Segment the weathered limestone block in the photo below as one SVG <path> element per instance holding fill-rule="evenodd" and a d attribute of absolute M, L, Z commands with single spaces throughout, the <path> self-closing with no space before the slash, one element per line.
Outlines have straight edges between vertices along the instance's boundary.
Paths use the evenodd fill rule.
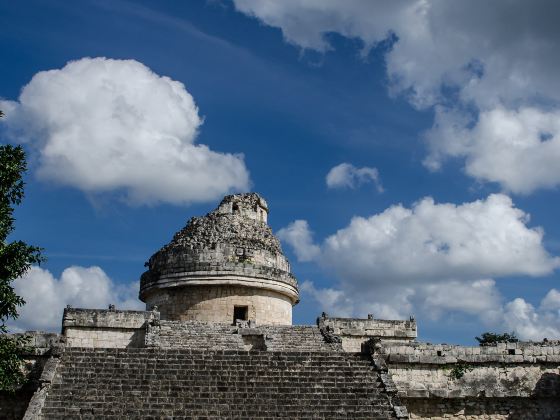
<path fill-rule="evenodd" d="M 560 363 L 546 359 L 558 346 L 558 342 L 528 343 L 502 343 L 493 346 L 471 347 L 429 344 L 413 342 L 404 345 L 384 341 L 378 350 L 379 357 L 384 357 L 399 394 L 408 408 L 411 418 L 498 419 L 551 419 L 560 418 Z M 543 361 L 537 361 L 535 355 L 542 355 Z"/>
<path fill-rule="evenodd" d="M 367 319 L 349 318 L 331 318 L 325 314 L 316 320 L 320 328 L 329 328 L 333 334 L 341 338 L 344 350 L 350 352 L 360 352 L 363 344 L 371 338 L 375 337 L 394 342 L 407 342 L 413 340 L 417 337 L 417 327 L 416 323 L 413 319 L 406 321 L 402 320 L 388 320 L 374 319 L 372 316 Z"/>
<path fill-rule="evenodd" d="M 466 420 L 553 420 L 558 419 L 559 403 L 553 400 L 541 400 L 521 398 L 475 398 L 457 399 L 451 398 L 445 399 L 423 398 L 407 399 L 406 405 L 411 419 L 449 420 L 447 419 Z"/>
<path fill-rule="evenodd" d="M 159 319 L 159 313 L 152 311 L 121 311 L 113 309 L 101 310 L 65 308 L 62 329 L 67 347 L 92 347 L 111 348 L 144 347 L 145 333 L 148 322 Z"/>
<path fill-rule="evenodd" d="M 290 299 L 281 293 L 259 288 L 249 288 L 233 284 L 229 286 L 225 285 L 218 287 L 207 285 L 186 287 L 163 290 L 153 299 L 152 304 L 157 307 L 161 314 L 162 319 L 189 321 L 201 321 L 233 324 L 234 312 L 235 307 L 247 307 L 248 318 L 260 325 L 268 324 L 273 325 L 291 323 L 292 319 L 292 303 Z"/>

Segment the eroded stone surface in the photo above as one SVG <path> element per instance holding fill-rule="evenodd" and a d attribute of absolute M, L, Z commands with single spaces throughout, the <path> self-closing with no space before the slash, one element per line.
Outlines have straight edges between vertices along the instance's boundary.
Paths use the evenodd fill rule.
<path fill-rule="evenodd" d="M 183 271 L 184 267 L 180 264 L 204 263 L 215 262 L 220 263 L 233 262 L 267 266 L 289 272 L 289 264 L 283 255 L 280 243 L 266 222 L 266 218 L 257 215 L 261 212 L 265 214 L 269 211 L 263 199 L 255 193 L 226 196 L 215 210 L 202 217 L 194 217 L 190 219 L 185 227 L 175 234 L 171 242 L 153 255 L 147 263 L 149 272 L 164 274 Z"/>
<path fill-rule="evenodd" d="M 396 415 L 385 392 L 379 383 L 379 378 L 367 357 L 340 352 L 310 352 L 220 351 L 176 349 L 69 349 L 62 356 L 58 371 L 42 410 L 42 419 L 79 418 L 162 418 L 185 419 L 274 419 L 278 418 L 301 419 L 396 419 Z"/>
<path fill-rule="evenodd" d="M 297 281 L 290 271 L 290 266 L 282 251 L 280 243 L 267 224 L 268 206 L 262 197 L 255 193 L 227 195 L 215 210 L 202 217 L 193 217 L 182 230 L 176 233 L 171 242 L 153 255 L 147 263 L 148 270 L 141 277 L 140 298 L 146 302 L 148 310 L 158 306 L 163 319 L 178 320 L 197 320 L 215 322 L 233 322 L 234 306 L 246 306 L 253 316 L 248 318 L 263 324 L 291 324 L 291 307 L 299 301 L 299 295 Z"/>

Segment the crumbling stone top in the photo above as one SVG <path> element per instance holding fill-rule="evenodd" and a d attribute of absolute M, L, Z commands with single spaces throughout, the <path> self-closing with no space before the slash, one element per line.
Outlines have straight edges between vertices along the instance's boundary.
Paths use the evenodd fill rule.
<path fill-rule="evenodd" d="M 245 276 L 253 270 L 255 277 L 274 279 L 297 288 L 297 282 L 290 272 L 290 266 L 282 251 L 280 243 L 267 224 L 268 206 L 265 200 L 256 193 L 226 195 L 217 208 L 204 216 L 191 218 L 183 229 L 176 233 L 170 243 L 164 246 L 152 256 L 146 264 L 148 270 L 141 278 L 141 289 L 153 286 L 163 276 L 204 271 L 213 272 L 230 271 L 238 271 Z"/>
<path fill-rule="evenodd" d="M 256 193 L 229 195 L 224 198 L 218 208 L 202 217 L 194 217 L 190 219 L 185 227 L 175 234 L 171 242 L 162 248 L 159 252 L 165 252 L 177 248 L 192 250 L 210 250 L 215 249 L 220 245 L 227 244 L 255 250 L 264 250 L 274 254 L 282 254 L 280 242 L 273 234 L 265 219 L 256 219 L 258 210 L 266 209 L 266 202 Z"/>
<path fill-rule="evenodd" d="M 283 255 L 279 240 L 274 235 L 271 228 L 266 224 L 268 208 L 265 200 L 255 193 L 227 195 L 215 210 L 202 217 L 191 217 L 186 226 L 175 234 L 171 242 L 154 254 L 146 264 L 151 269 L 158 269 L 166 260 L 166 255 L 178 252 L 190 254 L 195 254 L 199 251 L 212 251 L 227 245 L 240 249 L 253 251 L 266 251 L 274 256 Z"/>

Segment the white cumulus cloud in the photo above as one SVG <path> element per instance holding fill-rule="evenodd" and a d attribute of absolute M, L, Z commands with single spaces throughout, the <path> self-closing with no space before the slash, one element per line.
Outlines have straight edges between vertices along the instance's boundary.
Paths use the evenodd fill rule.
<path fill-rule="evenodd" d="M 354 189 L 358 186 L 369 182 L 374 184 L 378 192 L 383 192 L 383 187 L 382 187 L 377 168 L 367 167 L 358 168 L 349 163 L 342 163 L 331 168 L 326 177 L 326 183 L 329 188 L 350 188 Z"/>
<path fill-rule="evenodd" d="M 560 339 L 560 301 L 559 297 L 560 293 L 555 289 L 551 289 L 537 308 L 532 305 L 520 297 L 506 304 L 503 315 L 503 323 L 507 329 L 514 331 L 523 339 L 540 340 L 544 338 L 553 339 Z"/>
<path fill-rule="evenodd" d="M 514 276 L 541 276 L 549 274 L 560 266 L 560 258 L 550 255 L 543 246 L 544 231 L 540 228 L 528 226 L 529 215 L 515 207 L 511 199 L 504 194 L 493 194 L 485 199 L 461 204 L 437 203 L 426 197 L 408 208 L 398 204 L 370 217 L 354 217 L 346 227 L 329 236 L 319 244 L 313 242 L 307 222 L 300 220 L 288 226 L 285 231 L 295 230 L 299 234 L 280 238 L 293 247 L 297 255 L 304 255 L 307 261 L 312 260 L 324 268 L 336 282 L 334 287 L 322 288 L 310 282 L 303 283 L 302 291 L 318 301 L 326 312 L 341 316 L 363 316 L 369 313 L 381 318 L 402 319 L 413 313 L 420 313 L 435 320 L 450 312 L 458 312 L 478 317 L 484 325 L 506 331 L 515 330 L 523 339 L 552 338 L 557 337 L 555 324 L 560 318 L 560 292 L 553 289 L 536 309 L 522 299 L 506 302 L 496 286 L 495 278 Z"/>
<path fill-rule="evenodd" d="M 327 288 L 316 287 L 314 283 L 310 281 L 305 281 L 301 286 L 300 290 L 315 300 L 320 306 L 322 310 L 335 317 L 363 317 L 367 314 L 373 314 L 376 318 L 385 319 L 403 319 L 413 313 L 414 307 L 413 303 L 411 299 L 414 295 L 414 289 L 400 286 L 379 287 L 375 289 L 364 289 L 360 294 L 346 289 L 342 286 Z"/>
<path fill-rule="evenodd" d="M 560 82 L 556 76 L 560 63 L 556 48 L 560 30 L 553 16 L 560 6 L 552 0 L 493 2 L 478 0 L 456 4 L 443 0 L 389 0 L 372 2 L 368 0 L 287 0 L 280 2 L 273 0 L 234 0 L 237 9 L 260 20 L 267 25 L 280 28 L 287 41 L 304 48 L 326 51 L 332 48 L 328 38 L 329 33 L 335 32 L 347 37 L 363 40 L 365 50 L 395 35 L 394 44 L 386 56 L 388 74 L 396 91 L 407 93 L 417 105 L 432 105 L 441 99 L 443 89 L 457 86 L 465 100 L 474 100 L 482 106 L 490 106 L 500 103 L 531 98 L 539 94 L 560 101 Z"/>
<path fill-rule="evenodd" d="M 311 261 L 317 257 L 320 252 L 320 248 L 313 243 L 312 233 L 306 220 L 297 220 L 284 228 L 280 229 L 277 233 L 278 238 L 290 245 L 293 249 L 298 261 L 304 262 Z"/>
<path fill-rule="evenodd" d="M 443 283 L 429 284 L 420 288 L 416 297 L 417 305 L 422 307 L 422 311 L 435 319 L 439 318 L 448 311 L 456 311 L 474 315 L 483 316 L 485 323 L 494 323 L 500 320 L 501 313 L 502 297 L 495 285 L 495 281 L 491 279 L 484 279 L 472 281 L 451 281 Z"/>
<path fill-rule="evenodd" d="M 139 285 L 136 281 L 124 286 L 115 284 L 99 266 L 88 267 L 72 266 L 64 270 L 58 280 L 48 270 L 33 266 L 24 276 L 15 280 L 14 285 L 15 292 L 25 300 L 26 304 L 19 309 L 19 318 L 10 324 L 10 328 L 17 330 L 32 330 L 59 331 L 61 327 L 62 315 L 64 307 L 69 304 L 74 307 L 106 309 L 109 304 L 115 304 L 118 309 L 144 310 L 145 306 L 137 297 Z"/>
<path fill-rule="evenodd" d="M 381 213 L 366 217 L 353 217 L 348 226 L 327 237 L 321 245 L 314 244 L 307 220 L 299 220 L 280 230 L 279 237 L 294 248 L 295 252 L 306 260 L 315 260 L 355 287 L 389 284 L 408 285 L 453 280 L 470 280 L 517 275 L 542 276 L 550 273 L 560 265 L 560 258 L 551 256 L 543 246 L 544 231 L 540 227 L 528 228 L 529 215 L 514 206 L 511 198 L 502 194 L 492 194 L 485 199 L 461 204 L 439 203 L 428 197 L 416 202 L 410 209 L 400 205 L 393 205 Z"/>
<path fill-rule="evenodd" d="M 443 0 L 383 1 L 355 0 L 340 1 L 332 0 L 234 0 L 237 9 L 270 26 L 280 28 L 287 41 L 303 48 L 327 51 L 332 48 L 327 35 L 333 32 L 363 41 L 365 51 L 383 41 L 391 39 L 392 47 L 387 49 L 385 59 L 391 94 L 404 94 L 415 107 L 422 108 L 435 106 L 448 117 L 439 116 L 429 136 L 429 168 L 436 169 L 446 157 L 454 156 L 465 159 L 465 172 L 479 180 L 497 182 L 511 192 L 529 193 L 537 189 L 559 186 L 560 179 L 554 157 L 558 155 L 557 137 L 560 103 L 560 56 L 557 52 L 560 28 L 556 21 L 560 5 L 551 0 L 492 2 L 480 0 L 456 3 Z M 488 124 L 492 122 L 497 124 L 493 130 Z"/>
<path fill-rule="evenodd" d="M 542 245 L 543 229 L 527 227 L 528 215 L 515 207 L 508 195 L 494 194 L 485 199 L 459 205 L 447 203 L 438 204 L 428 197 L 416 203 L 409 209 L 399 205 L 393 206 L 381 213 L 368 217 L 354 217 L 348 226 L 327 238 L 322 246 L 321 260 L 323 264 L 354 285 L 370 285 L 386 283 L 410 284 L 452 279 L 469 280 L 499 276 L 518 275 L 540 276 L 550 273 L 560 265 L 560 258 L 550 256 Z"/>
<path fill-rule="evenodd" d="M 215 200 L 229 191 L 248 189 L 249 177 L 242 155 L 213 152 L 205 145 L 196 143 L 196 136 L 202 122 L 193 99 L 182 83 L 156 74 L 144 65 L 134 60 L 117 60 L 105 58 L 84 58 L 69 63 L 61 69 L 38 72 L 23 89 L 17 102 L 1 101 L 0 105 L 6 114 L 3 124 L 8 135 L 16 142 L 27 142 L 38 155 L 37 175 L 44 180 L 77 188 L 88 193 L 100 193 L 114 191 L 121 192 L 129 203 L 148 204 L 163 202 L 178 204 Z"/>
<path fill-rule="evenodd" d="M 465 173 L 481 181 L 497 182 L 507 190 L 522 194 L 528 194 L 539 188 L 550 188 L 560 186 L 560 111 L 542 111 L 536 108 L 523 108 L 516 110 L 509 110 L 502 107 L 497 107 L 486 112 L 481 112 L 474 126 L 467 128 L 468 123 L 462 115 L 439 109 L 434 127 L 427 135 L 431 148 L 431 155 L 425 160 L 429 168 L 438 169 L 445 157 L 465 157 Z"/>
<path fill-rule="evenodd" d="M 334 316 L 343 316 L 347 317 L 358 316 L 363 317 L 367 314 L 373 314 L 376 318 L 387 319 L 404 319 L 413 314 L 421 314 L 425 317 L 436 320 L 451 312 L 460 312 L 481 318 L 486 325 L 501 324 L 503 311 L 502 304 L 502 297 L 495 286 L 495 281 L 490 279 L 471 281 L 461 281 L 451 280 L 447 282 L 425 283 L 409 286 L 390 283 L 358 291 L 350 289 L 340 285 L 334 288 L 319 288 L 309 281 L 303 283 L 301 290 L 306 293 L 320 304 L 323 310 L 327 311 Z"/>

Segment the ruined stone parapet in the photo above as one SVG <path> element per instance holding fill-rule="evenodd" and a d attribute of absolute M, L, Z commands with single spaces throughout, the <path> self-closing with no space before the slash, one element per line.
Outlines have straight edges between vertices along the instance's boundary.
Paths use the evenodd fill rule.
<path fill-rule="evenodd" d="M 144 347 L 145 335 L 148 323 L 159 320 L 159 313 L 155 311 L 141 311 L 119 310 L 112 308 L 107 310 L 95 309 L 65 308 L 63 316 L 62 331 L 67 347 L 92 347 L 111 348 Z"/>
<path fill-rule="evenodd" d="M 413 342 L 407 343 L 385 343 L 380 352 L 386 356 L 388 361 L 394 363 L 415 363 L 441 365 L 461 362 L 477 364 L 492 363 L 523 363 L 527 364 L 542 363 L 560 364 L 560 343 L 555 341 L 545 342 L 527 342 L 499 343 L 487 346 L 465 346 L 442 344 L 433 344 Z"/>
<path fill-rule="evenodd" d="M 280 243 L 267 224 L 268 205 L 257 193 L 227 195 L 215 210 L 202 217 L 193 217 L 183 229 L 176 233 L 171 242 L 153 255 L 146 264 L 149 269 L 141 276 L 140 299 L 146 302 L 148 310 L 157 305 L 160 309 L 162 318 L 172 320 L 199 320 L 213 322 L 234 322 L 235 307 L 246 308 L 246 318 L 256 321 L 260 324 L 291 324 L 291 309 L 299 300 L 298 283 L 291 273 L 289 263 L 282 252 Z"/>
<path fill-rule="evenodd" d="M 412 319 L 408 320 L 387 320 L 375 319 L 371 316 L 366 319 L 352 318 L 331 318 L 324 314 L 317 319 L 318 327 L 324 331 L 328 331 L 333 335 L 341 339 L 343 348 L 347 351 L 352 352 L 360 352 L 363 344 L 369 339 L 374 337 L 389 341 L 406 343 L 417 338 L 417 328 L 416 321 Z"/>
<path fill-rule="evenodd" d="M 401 396 L 408 398 L 543 398 L 560 398 L 560 346 L 556 343 L 547 342 L 543 343 L 520 342 L 516 343 L 499 343 L 493 346 L 470 347 L 450 345 L 434 345 L 422 343 L 414 343 L 394 345 L 387 342 L 377 348 L 377 355 L 385 360 Z"/>
<path fill-rule="evenodd" d="M 8 334 L 7 336 L 15 339 L 26 338 L 25 343 L 20 352 L 23 361 L 22 372 L 25 376 L 25 381 L 14 390 L 16 392 L 4 391 L 0 391 L 0 419 L 4 420 L 29 419 L 35 419 L 38 417 L 26 417 L 26 411 L 33 397 L 43 385 L 46 381 L 47 373 L 51 371 L 50 367 L 52 364 L 53 355 L 57 355 L 64 344 L 64 337 L 60 334 L 37 331 L 28 331 L 23 333 Z"/>
<path fill-rule="evenodd" d="M 560 419 L 560 365 L 556 355 L 560 349 L 557 342 L 532 343 L 500 343 L 492 346 L 472 347 L 411 342 L 407 343 L 370 338 L 363 347 L 364 352 L 371 355 L 374 364 L 381 373 L 381 379 L 394 404 L 401 407 L 405 406 L 411 419 L 487 419 L 498 420 L 521 419 Z"/>
<path fill-rule="evenodd" d="M 51 352 L 53 348 L 57 348 L 64 345 L 64 338 L 61 334 L 39 331 L 28 331 L 21 333 L 7 334 L 10 336 L 15 338 L 20 337 L 26 337 L 26 342 L 23 353 L 26 358 L 29 356 L 41 356 Z"/>

